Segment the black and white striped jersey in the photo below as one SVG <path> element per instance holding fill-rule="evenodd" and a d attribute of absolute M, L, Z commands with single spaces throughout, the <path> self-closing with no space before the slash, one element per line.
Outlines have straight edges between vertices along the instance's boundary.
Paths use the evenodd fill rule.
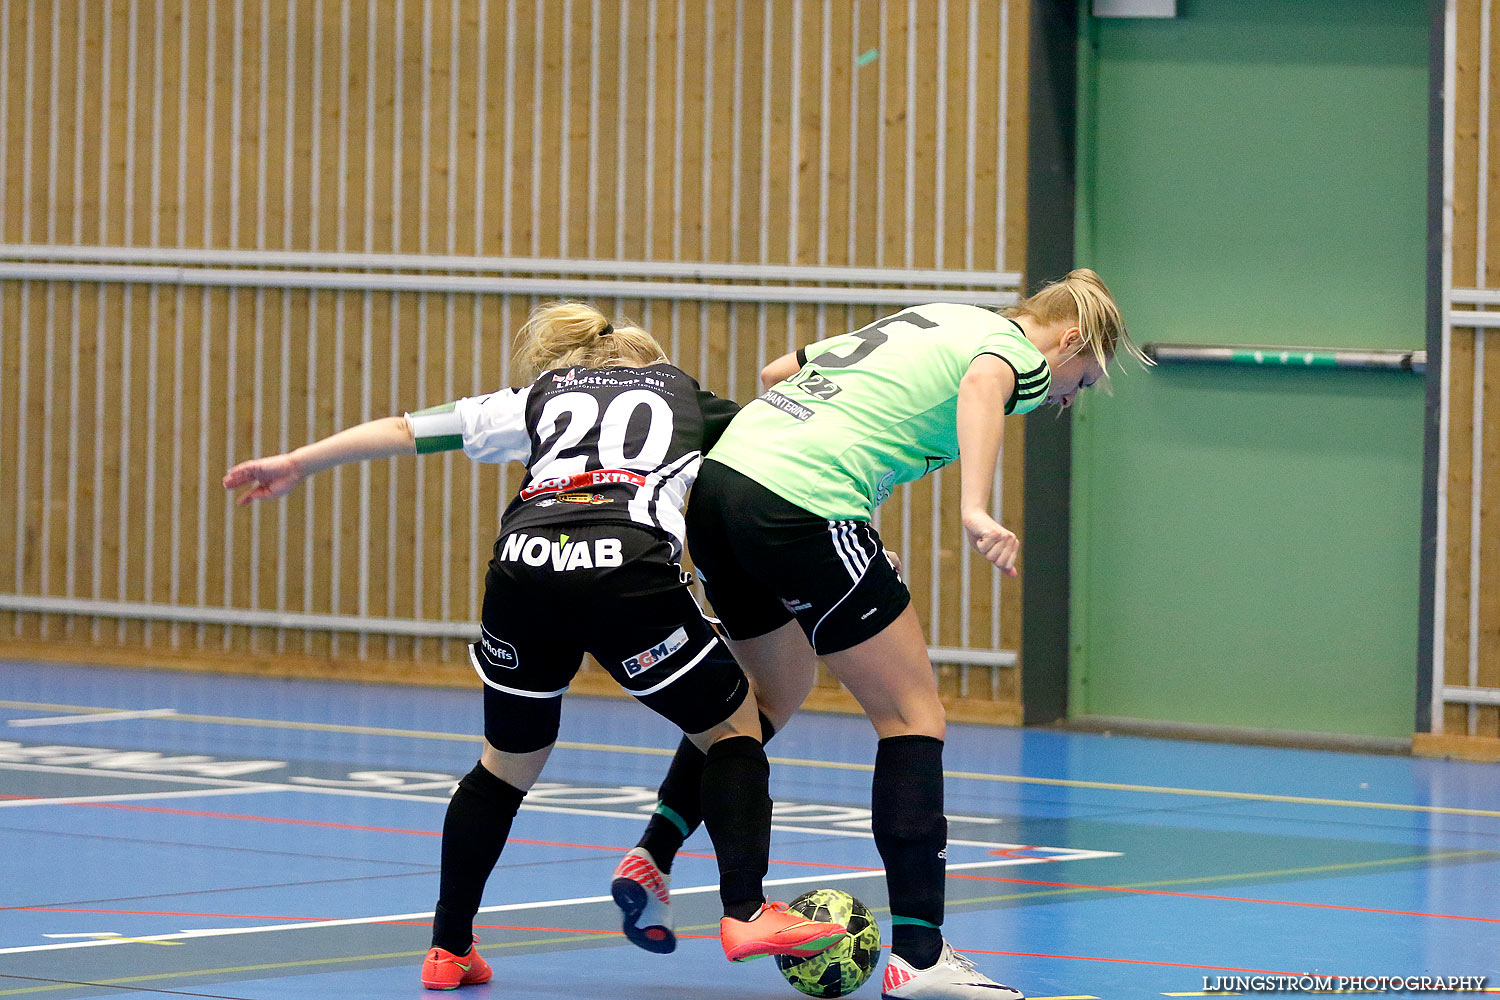
<path fill-rule="evenodd" d="M 527 526 L 592 523 L 632 523 L 656 530 L 671 538 L 676 555 L 684 545 L 683 507 L 705 453 L 717 440 L 739 408 L 733 401 L 713 396 L 679 368 L 663 363 L 645 367 L 568 368 L 544 372 L 529 386 L 502 390 L 407 415 L 415 433 L 419 453 L 461 448 L 473 460 L 488 462 L 524 461 L 528 473 L 501 522 L 506 533 Z"/>

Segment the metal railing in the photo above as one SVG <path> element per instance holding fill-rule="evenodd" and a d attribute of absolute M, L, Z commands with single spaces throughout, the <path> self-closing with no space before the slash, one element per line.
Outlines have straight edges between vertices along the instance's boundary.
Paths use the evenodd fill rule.
<path fill-rule="evenodd" d="M 0 246 L 0 279 L 74 290 L 112 284 L 166 294 L 186 288 L 250 288 L 263 295 L 270 290 L 330 290 L 336 296 L 352 294 L 351 310 L 380 292 L 448 305 L 430 312 L 435 328 L 423 331 L 423 342 L 434 345 L 473 335 L 479 321 L 451 309 L 453 295 L 497 296 L 506 301 L 564 294 L 578 298 L 662 302 L 671 312 L 664 341 L 680 345 L 683 313 L 700 312 L 708 302 L 756 310 L 755 324 L 731 323 L 718 378 L 727 374 L 731 384 L 716 384 L 707 351 L 699 350 L 699 376 L 707 388 L 729 395 L 755 387 L 753 372 L 780 351 L 781 331 L 768 330 L 767 310 L 775 306 L 786 312 L 785 343 L 841 332 L 848 308 L 880 309 L 937 300 L 1002 305 L 1017 301 L 1020 276 L 1012 273 L 614 261 L 283 252 L 162 250 L 115 247 Z M 472 581 L 467 601 L 471 617 L 446 602 L 437 618 L 383 614 L 369 596 L 369 581 L 361 580 L 356 614 L 338 613 L 339 594 L 304 592 L 301 610 L 288 603 L 286 580 L 297 555 L 283 547 L 267 566 L 262 563 L 262 546 L 252 541 L 248 556 L 252 581 L 272 572 L 278 576 L 274 606 L 265 606 L 252 585 L 248 600 L 234 601 L 235 590 L 225 583 L 222 606 L 207 600 L 212 590 L 184 591 L 172 601 L 113 599 L 97 583 L 110 569 L 102 564 L 89 571 L 94 593 L 77 593 L 71 566 L 42 584 L 42 592 L 25 592 L 18 568 L 15 592 L 0 595 L 0 609 L 15 612 L 203 626 L 226 626 L 433 639 L 461 639 L 472 635 L 479 594 Z M 930 584 L 917 599 L 926 612 L 934 662 L 959 665 L 965 690 L 970 686 L 969 669 L 1016 665 L 1017 653 L 1001 647 L 999 576 L 961 545 L 955 573 L 944 570 L 940 541 L 952 506 L 945 507 L 942 474 L 900 489 L 893 504 L 901 520 L 886 527 L 908 568 L 921 559 Z M 171 523 L 173 556 L 189 563 L 210 546 L 233 547 L 227 513 L 221 538 L 201 518 L 183 510 Z M 424 544 L 443 546 L 439 573 L 445 581 L 453 574 L 450 549 L 468 549 L 470 567 L 492 535 L 471 517 L 468 529 L 456 524 Z M 79 454 L 70 454 L 64 468 L 21 469 L 16 489 L 77 481 Z M 358 548 L 362 573 L 379 573 L 378 516 L 361 512 Z M 151 341 L 150 355 L 165 366 L 173 361 L 172 332 L 151 327 L 135 332 Z M 274 410 L 275 385 L 240 385 L 238 393 L 255 395 L 254 427 Z M 243 347 L 261 360 L 276 361 L 261 332 L 276 310 L 257 307 L 255 341 Z M 454 484 L 447 474 L 439 495 L 419 494 L 418 509 L 452 509 Z M 66 387 L 47 381 L 41 411 L 79 404 Z M 262 519 L 275 519 L 277 536 L 287 537 L 286 509 L 258 506 L 252 510 L 257 538 Z M 311 356 L 300 346 L 282 359 L 278 385 L 287 380 L 287 371 Z M 275 442 L 259 441 L 257 429 L 251 439 L 224 445 L 243 458 L 243 449 L 281 447 Z M 25 552 L 29 528 L 19 502 L 15 524 L 17 552 Z M 985 620 L 971 621 L 972 597 L 988 583 Z M 941 608 L 962 602 L 955 628 L 940 628 Z M 284 312 L 281 318 L 282 353 L 299 338 Z M 385 579 L 378 590 L 425 586 L 420 574 L 416 580 Z M 358 327 L 337 333 L 342 341 L 369 343 L 369 332 Z M 442 376 L 457 396 L 470 392 L 465 381 L 449 371 Z M 351 470 L 339 490 L 366 488 L 367 479 Z M 203 369 L 200 394 L 209 394 L 221 374 Z M 199 332 L 204 352 L 220 333 L 205 325 Z M 118 465 L 129 465 L 128 436 L 120 436 Z M 120 545 L 142 544 L 128 533 L 122 507 Z M 96 469 L 95 493 L 110 491 L 101 467 Z M 306 562 L 322 557 L 311 548 L 312 531 L 305 531 Z M 47 329 L 43 337 L 49 345 L 62 340 L 64 331 Z M 344 413 L 344 425 L 380 413 Z M 148 579 L 157 574 L 148 551 L 142 571 Z M 998 507 L 1004 483 L 997 469 L 994 501 Z M 365 371 L 364 407 L 375 392 Z M 410 335 L 396 330 L 393 306 L 391 342 Z M 913 520 L 919 497 L 929 516 Z M 200 515 L 207 503 L 228 505 L 228 498 L 199 501 Z M 178 468 L 169 478 L 179 483 L 190 474 Z M 345 373 L 325 373 L 324 381 L 343 381 Z M 123 595 L 126 572 L 122 567 L 116 597 Z M 160 379 L 180 388 L 181 375 L 168 380 L 164 370 Z M 184 419 L 181 434 L 200 432 Z M 21 413 L 21 436 L 32 433 Z M 700 342 L 708 336 L 695 316 Z M 48 324 L 63 322 L 48 309 Z M 340 575 L 337 554 L 330 576 Z M 282 401 L 282 413 L 299 408 Z"/>

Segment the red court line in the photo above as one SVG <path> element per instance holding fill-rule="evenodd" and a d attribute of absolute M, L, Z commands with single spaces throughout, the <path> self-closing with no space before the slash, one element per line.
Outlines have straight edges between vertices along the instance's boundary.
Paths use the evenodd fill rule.
<path fill-rule="evenodd" d="M 1199 894 L 1137 888 L 1012 879 L 1008 878 L 950 873 L 949 878 L 1115 892 L 1130 894 L 1156 895 L 1181 898 L 1266 904 L 1391 915 L 1403 915 L 1480 922 L 1500 923 L 1500 918 L 1489 918 L 1473 916 L 1351 906 L 1345 905 L 1207 894 Z"/>
<path fill-rule="evenodd" d="M 1097 962 L 1274 975 L 1298 975 L 1281 971 L 1095 956 L 1019 952 L 965 947 L 965 953 Z M 228 919 L 268 919 L 282 921 L 303 921 L 316 922 L 339 918 L 329 917 L 299 917 L 240 914 L 218 914 L 163 911 L 69 909 L 47 907 L 10 907 L 0 909 L 84 913 L 206 917 Z M 614 930 L 506 925 L 477 924 L 473 927 L 481 930 L 530 931 L 605 936 L 612 936 L 620 933 Z M 381 921 L 382 925 L 417 926 L 430 926 L 430 922 L 416 921 Z M 678 937 L 687 939 L 718 940 L 717 935 L 678 933 Z"/>
<path fill-rule="evenodd" d="M 555 933 L 567 933 L 587 935 L 614 936 L 623 936 L 619 930 L 607 930 L 510 925 L 490 925 L 476 923 L 472 926 L 477 930 L 536 931 Z M 710 940 L 719 940 L 718 935 L 695 934 L 687 934 L 679 933 L 675 935 L 680 938 Z"/>
<path fill-rule="evenodd" d="M 992 950 L 963 947 L 963 952 L 967 954 L 986 954 L 1002 956 L 1027 957 L 1125 964 L 1130 964 L 1177 968 L 1247 973 L 1284 976 L 1297 976 L 1302 974 L 1272 970 L 1254 969 L 1145 960 L 1059 954 L 1016 952 L 1012 951 Z"/>
<path fill-rule="evenodd" d="M 1160 896 L 1218 901 L 1264 904 L 1389 915 L 1401 915 L 1475 922 L 1500 923 L 1500 918 L 1495 918 L 1295 901 L 1192 893 L 1110 886 L 1013 879 L 997 877 L 950 873 L 949 878 Z M 140 812 L 362 831 L 440 837 L 441 832 L 335 823 L 331 822 L 142 806 L 117 803 L 99 803 L 81 802 L 76 805 Z M 510 843 L 613 852 L 625 851 L 625 847 L 511 838 Z M 873 867 L 842 865 L 828 863 L 772 859 L 772 864 L 856 871 L 876 871 Z M 678 856 L 713 860 L 716 855 L 685 852 Z M 16 799 L 28 797 L 5 795 L 0 797 Z"/>
<path fill-rule="evenodd" d="M 119 803 L 80 802 L 60 804 L 159 814 L 335 829 L 435 837 L 441 837 L 441 831 L 381 827 L 299 819 L 133 805 Z M 509 838 L 507 843 L 560 847 L 611 852 L 625 852 L 629 847 L 525 839 L 521 838 Z M 841 865 L 829 863 L 772 859 L 772 864 L 856 871 L 876 871 L 881 869 L 864 866 Z M 681 852 L 676 856 L 712 860 L 716 860 L 716 854 Z M 0 796 L 7 798 L 31 798 L 26 796 Z"/>
<path fill-rule="evenodd" d="M 1267 970 L 1101 957 L 1019 952 L 965 948 L 965 953 L 1145 965 L 1206 970 L 1280 975 L 1296 974 Z M 205 917 L 229 919 L 268 919 L 282 921 L 305 921 L 314 922 L 337 919 L 333 917 L 298 917 L 239 914 L 219 914 L 160 911 L 71 909 L 43 907 L 13 907 L 0 909 L 108 914 Z M 493 925 L 474 923 L 476 930 L 529 931 L 604 936 L 618 935 L 619 931 L 611 930 L 511 925 Z M 381 921 L 381 925 L 414 926 L 431 926 L 430 922 L 416 921 Z M 677 937 L 687 939 L 718 940 L 718 935 L 678 933 Z"/>
<path fill-rule="evenodd" d="M 302 826 L 307 826 L 336 829 L 440 837 L 441 833 L 437 831 L 382 827 L 253 815 L 142 806 L 118 803 L 90 802 L 81 802 L 74 805 L 86 807 L 159 814 Z"/>
<path fill-rule="evenodd" d="M 369 832 L 376 832 L 431 837 L 441 837 L 440 831 L 384 827 L 278 817 L 142 806 L 116 803 L 81 802 L 63 804 L 137 812 L 230 820 Z M 510 838 L 508 842 L 534 845 L 623 852 L 629 848 Z"/>

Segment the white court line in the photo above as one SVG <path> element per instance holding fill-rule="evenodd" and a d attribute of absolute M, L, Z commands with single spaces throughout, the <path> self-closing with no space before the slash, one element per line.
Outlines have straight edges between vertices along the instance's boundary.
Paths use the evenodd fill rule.
<path fill-rule="evenodd" d="M 92 932 L 76 933 L 54 934 L 44 934 L 41 936 L 52 939 L 118 937 L 122 936 L 120 932 L 107 931 L 109 932 Z"/>
<path fill-rule="evenodd" d="M 300 786 L 282 786 L 271 783 L 247 781 L 225 778 L 211 778 L 153 773 L 51 765 L 30 764 L 14 762 L 0 762 L 0 770 L 11 770 L 58 774 L 78 774 L 173 783 L 208 784 L 222 787 L 231 786 L 239 788 L 295 788 Z"/>
<path fill-rule="evenodd" d="M 114 938 L 0 949 L 0 955 L 72 949 L 131 943 L 154 943 L 189 939 L 364 925 L 391 922 L 430 920 L 434 914 L 428 911 L 322 921 L 226 928 L 210 928 L 155 935 L 138 936 L 125 939 Z M 612 901 L 612 895 L 602 895 L 558 900 L 546 900 L 481 907 L 477 914 L 497 913 L 583 905 Z M 884 869 L 854 872 L 840 871 L 790 878 L 764 880 L 765 887 L 884 877 Z M 982 862 L 948 866 L 949 870 L 1012 866 L 1039 862 L 1047 859 L 1004 859 L 991 862 Z M 672 889 L 675 896 L 716 892 L 720 887 L 716 883 Z"/>
<path fill-rule="evenodd" d="M 446 806 L 449 800 L 445 797 L 366 789 L 350 789 L 286 783 L 240 781 L 224 778 L 210 778 L 77 767 L 0 762 L 0 770 L 19 770 L 61 774 L 82 774 L 196 784 L 203 783 L 235 786 L 224 790 L 224 794 L 240 790 L 286 791 L 339 796 L 422 802 Z M 590 809 L 581 807 L 523 802 L 520 809 L 524 811 L 629 819 L 638 822 L 643 818 L 643 814 L 618 810 Z M 872 831 L 802 826 L 773 823 L 772 831 L 873 840 Z M 972 840 L 948 840 L 949 845 L 1004 850 L 1040 846 Z M 1063 855 L 1065 859 L 1119 856 L 1116 852 L 1080 851 Z M 1056 860 L 1052 858 L 1012 859 L 1006 863 L 1027 863 Z M 1074 849 L 1048 848 L 1069 853 Z"/>
<path fill-rule="evenodd" d="M 133 719 L 169 716 L 177 714 L 174 708 L 156 708 L 143 710 L 134 710 L 51 717 L 15 719 L 8 721 L 8 725 L 15 727 L 27 727 L 117 721 Z"/>
<path fill-rule="evenodd" d="M 234 795 L 250 795 L 281 791 L 283 789 L 267 787 L 197 789 L 145 793 L 68 797 L 38 798 L 0 801 L 0 808 L 8 808 L 62 804 L 84 804 L 182 798 Z"/>
<path fill-rule="evenodd" d="M 204 795 L 252 794 L 259 792 L 283 791 L 446 804 L 448 799 L 435 796 L 359 789 L 343 789 L 265 782 L 253 782 L 98 769 L 0 762 L 0 769 L 83 774 L 187 783 L 213 783 L 221 787 L 108 798 L 135 798 Z M 361 925 L 408 920 L 427 920 L 434 914 L 423 912 L 287 924 L 189 930 L 174 933 L 126 938 L 112 938 L 0 949 L 2 955 L 133 943 L 156 943 L 198 938 Z M 950 844 L 997 849 L 1012 849 L 1023 846 L 1061 852 L 1055 857 L 1012 858 L 948 865 L 947 870 L 968 870 L 1119 856 L 1119 853 L 969 841 L 950 841 Z M 767 886 L 792 885 L 883 877 L 884 868 L 865 871 L 842 871 L 764 881 Z M 507 904 L 481 908 L 478 913 L 494 913 L 590 904 L 612 900 L 611 895 Z M 522 805 L 522 810 L 628 819 L 638 822 L 641 815 L 632 812 L 545 805 Z M 873 834 L 867 832 L 772 824 L 776 831 L 873 839 Z M 718 891 L 718 884 L 675 888 L 677 896 Z M 43 800 L 25 800 L 24 804 L 42 804 Z M 45 800 L 60 803 L 79 800 Z"/>

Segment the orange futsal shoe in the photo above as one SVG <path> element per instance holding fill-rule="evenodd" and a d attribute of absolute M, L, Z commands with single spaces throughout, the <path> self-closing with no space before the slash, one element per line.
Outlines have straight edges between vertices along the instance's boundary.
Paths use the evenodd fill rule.
<path fill-rule="evenodd" d="M 759 912 L 749 920 L 739 920 L 726 916 L 721 919 L 720 936 L 726 957 L 732 961 L 741 962 L 769 955 L 786 955 L 805 958 L 820 954 L 841 940 L 848 932 L 843 924 L 812 921 L 790 911 L 785 903 L 771 902 L 763 904 Z"/>
<path fill-rule="evenodd" d="M 492 976 L 492 968 L 479 954 L 473 945 L 463 957 L 436 946 L 431 948 L 425 958 L 421 973 L 421 980 L 424 987 L 431 990 L 451 990 L 461 986 L 488 982 Z M 474 942 L 479 942 L 476 936 Z"/>

